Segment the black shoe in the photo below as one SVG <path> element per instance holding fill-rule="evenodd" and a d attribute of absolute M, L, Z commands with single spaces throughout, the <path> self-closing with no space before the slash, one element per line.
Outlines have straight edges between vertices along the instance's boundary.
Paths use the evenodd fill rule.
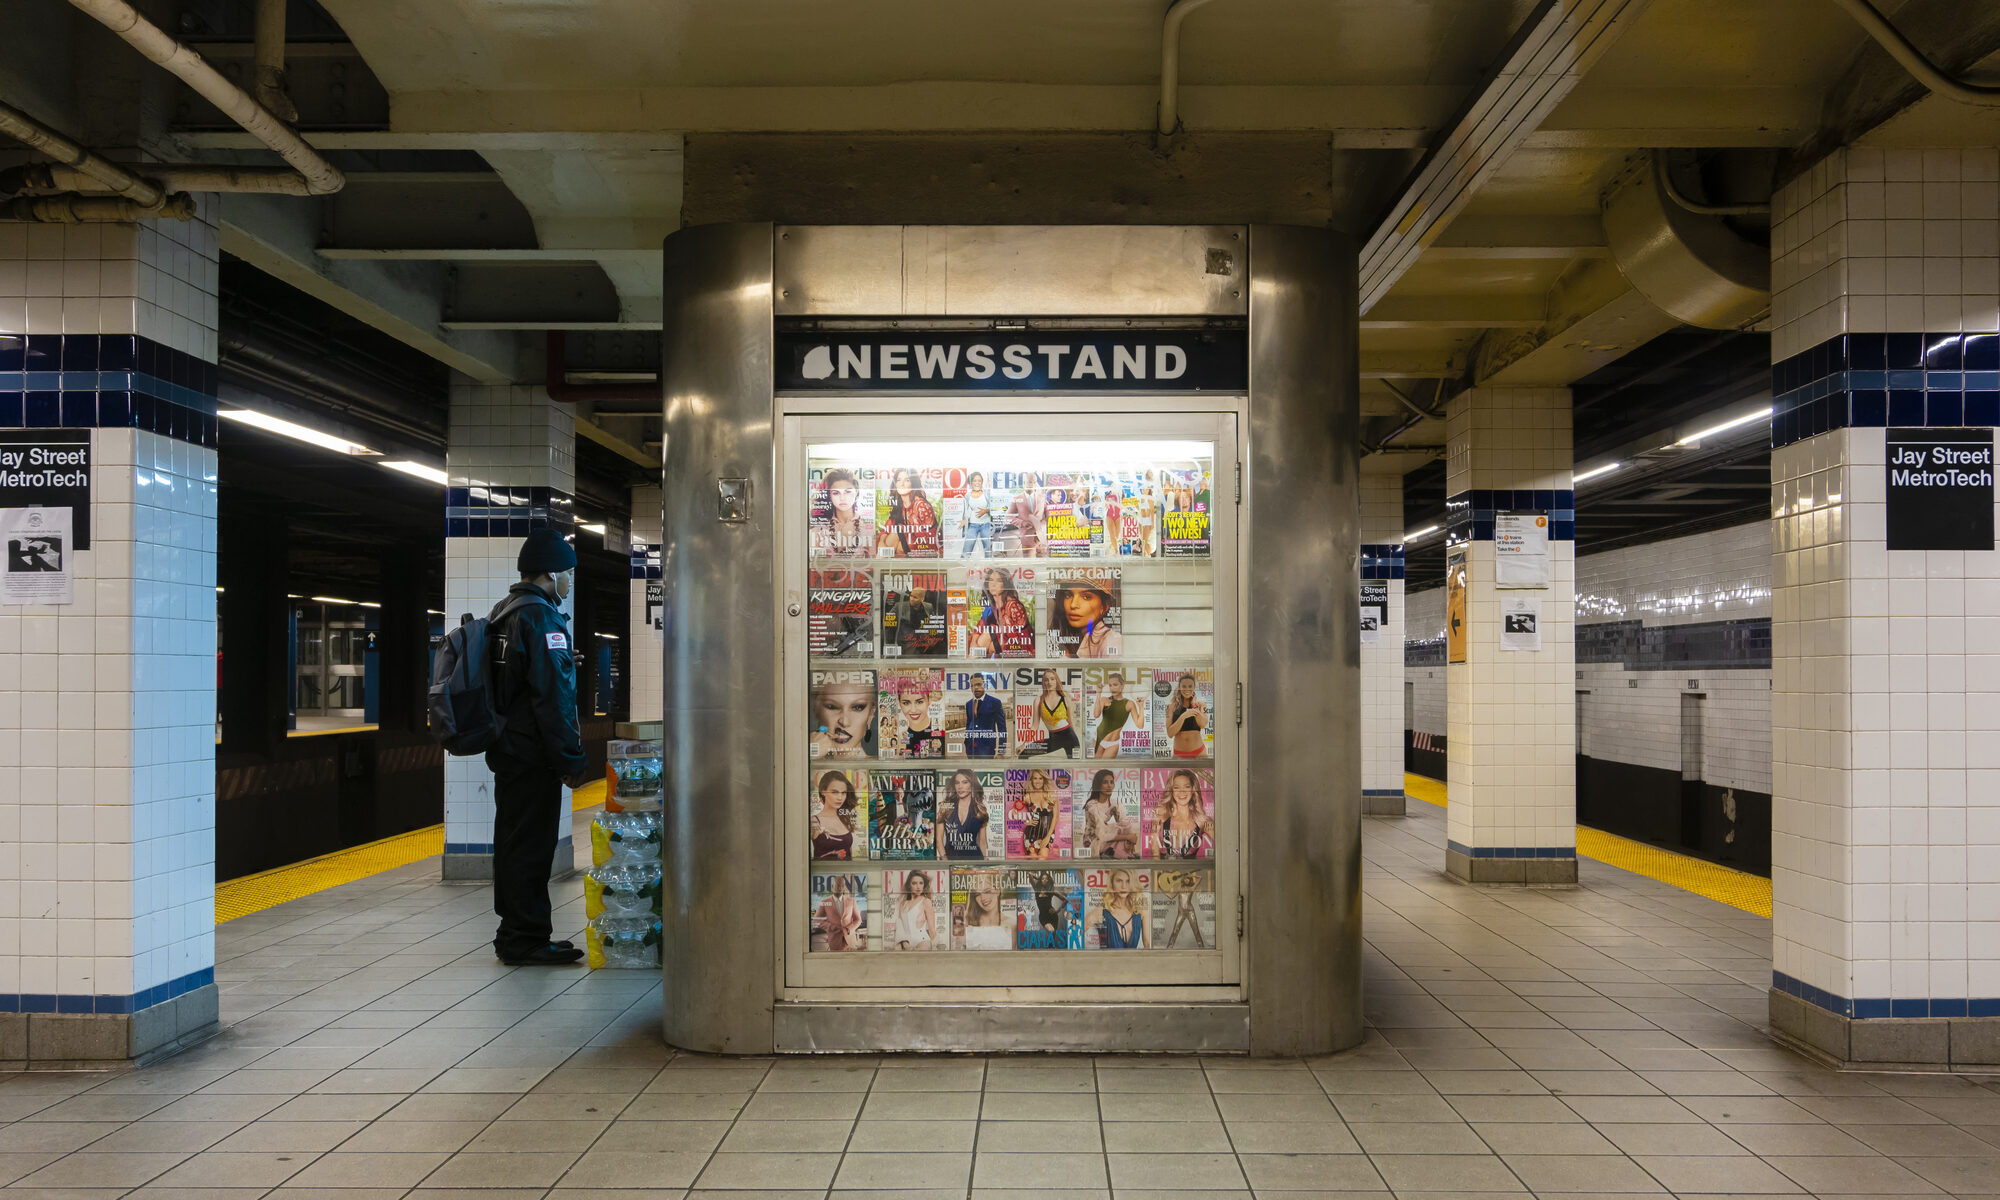
<path fill-rule="evenodd" d="M 551 943 L 528 951 L 499 955 L 500 961 L 507 966 L 565 966 L 574 964 L 584 957 L 584 951 Z"/>
<path fill-rule="evenodd" d="M 553 947 L 566 950 L 574 948 L 574 944 L 568 940 L 557 940 L 550 943 Z"/>

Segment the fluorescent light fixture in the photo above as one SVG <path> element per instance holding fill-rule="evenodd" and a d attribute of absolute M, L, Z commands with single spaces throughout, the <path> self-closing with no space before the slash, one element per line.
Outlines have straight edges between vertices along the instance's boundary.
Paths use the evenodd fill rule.
<path fill-rule="evenodd" d="M 373 609 L 380 609 L 382 605 L 376 602 L 358 602 L 358 606 Z"/>
<path fill-rule="evenodd" d="M 594 533 L 601 537 L 605 536 L 607 532 L 607 528 L 604 524 L 596 523 L 579 523 L 578 528 Z"/>
<path fill-rule="evenodd" d="M 274 434 L 294 439 L 337 453 L 352 455 L 371 455 L 377 452 L 358 443 L 261 412 L 245 409 L 221 410 L 217 416 Z"/>
<path fill-rule="evenodd" d="M 215 593 L 221 594 L 225 592 L 225 588 L 221 585 L 215 586 Z"/>
<path fill-rule="evenodd" d="M 312 602 L 331 605 L 340 605 L 351 606 L 356 603 L 349 599 L 325 596 L 313 596 L 309 598 Z"/>
<path fill-rule="evenodd" d="M 446 614 L 440 610 L 426 610 L 428 615 L 444 616 Z"/>
<path fill-rule="evenodd" d="M 383 467 L 440 485 L 446 485 L 448 478 L 446 472 L 441 469 L 410 461 L 396 460 L 398 461 L 384 461 L 379 464 Z"/>
<path fill-rule="evenodd" d="M 1573 476 L 1573 485 L 1603 476 L 1620 468 L 1623 464 L 1619 462 L 1612 462 Z"/>
<path fill-rule="evenodd" d="M 1433 525 L 1404 535 L 1404 541 L 1406 545 L 1417 541 L 1440 531 L 1442 527 L 1438 525 Z"/>
<path fill-rule="evenodd" d="M 1757 411 L 1719 424 L 1681 438 L 1674 445 L 1678 447 L 1698 443 L 1704 439 L 1751 423 L 1768 419 L 1772 413 L 1772 408 L 1767 407 Z"/>
<path fill-rule="evenodd" d="M 595 637 L 611 640 L 620 640 L 617 635 L 599 632 L 594 634 Z"/>

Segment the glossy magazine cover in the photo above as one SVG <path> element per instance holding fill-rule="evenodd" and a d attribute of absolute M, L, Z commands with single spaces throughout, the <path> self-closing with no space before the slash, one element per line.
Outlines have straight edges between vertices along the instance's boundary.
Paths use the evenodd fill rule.
<path fill-rule="evenodd" d="M 938 823 L 942 856 L 951 861 L 1001 861 L 1006 858 L 1005 769 L 960 768 L 939 774 Z"/>
<path fill-rule="evenodd" d="M 876 482 L 876 522 L 879 530 L 877 555 L 886 558 L 937 558 L 942 556 L 943 530 L 941 510 L 944 472 L 942 468 L 895 467 L 878 471 Z"/>
<path fill-rule="evenodd" d="M 950 947 L 949 890 L 946 871 L 941 870 L 886 871 L 883 878 L 882 908 L 883 948 L 890 951 L 944 950 Z"/>
<path fill-rule="evenodd" d="M 846 952 L 865 951 L 871 948 L 871 908 L 867 875 L 858 873 L 813 873 L 809 880 L 809 950 L 815 952 Z"/>
<path fill-rule="evenodd" d="M 927 770 L 873 770 L 868 773 L 868 792 L 870 803 L 869 840 L 872 858 L 884 860 L 933 860 L 937 858 L 936 801 L 936 774 Z"/>
<path fill-rule="evenodd" d="M 1092 868 L 1083 870 L 1086 905 L 1084 939 L 1086 950 L 1148 949 L 1150 945 L 1152 876 L 1148 870 L 1135 865 Z"/>
<path fill-rule="evenodd" d="M 1018 917 L 1013 870 L 1007 869 L 973 869 L 954 867 L 949 872 L 952 891 L 950 940 L 953 948 L 974 951 L 1013 950 Z"/>
<path fill-rule="evenodd" d="M 1149 757 L 1153 752 L 1150 696 L 1151 670 L 1139 667 L 1090 667 L 1083 671 L 1086 703 L 1087 755 L 1094 758 Z"/>
<path fill-rule="evenodd" d="M 865 567 L 814 567 L 809 570 L 808 599 L 808 655 L 815 657 L 845 657 L 872 658 L 875 654 L 874 580 L 872 571 Z"/>
<path fill-rule="evenodd" d="M 943 685 L 943 722 L 946 757 L 990 759 L 1008 757 L 1010 750 L 1008 731 L 1012 709 L 1011 673 L 1003 670 L 975 670 L 947 668 L 942 671 Z"/>
<path fill-rule="evenodd" d="M 869 759 L 876 758 L 879 698 L 876 671 L 868 668 L 814 669 L 808 671 L 808 702 L 809 757 L 816 759 Z"/>
<path fill-rule="evenodd" d="M 827 463 L 813 465 L 808 471 L 810 553 L 818 558 L 874 558 L 877 539 L 875 482 L 873 469 Z"/>
<path fill-rule="evenodd" d="M 1214 853 L 1213 775 L 1209 770 L 1188 768 L 1141 768 L 1141 816 L 1146 836 L 1145 857 L 1161 860 L 1212 858 Z"/>
<path fill-rule="evenodd" d="M 1152 755 L 1157 758 L 1209 758 L 1213 755 L 1214 693 L 1213 672 L 1210 668 L 1157 665 L 1150 669 L 1150 720 L 1153 742 Z"/>
<path fill-rule="evenodd" d="M 1070 795 L 1073 774 L 1067 769 L 1028 767 L 1007 769 L 1005 773 L 1007 854 L 1009 859 L 1021 860 L 1067 859 L 1070 855 Z"/>
<path fill-rule="evenodd" d="M 1142 857 L 1145 844 L 1141 799 L 1141 782 L 1138 768 L 1097 768 L 1074 771 L 1072 795 L 1073 855 L 1078 858 L 1137 860 Z"/>
<path fill-rule="evenodd" d="M 1026 867 L 1015 870 L 1017 911 L 1015 948 L 1021 950 L 1080 950 L 1084 948 L 1084 896 L 1081 871 L 1060 868 Z"/>
<path fill-rule="evenodd" d="M 1037 569 L 1032 567 L 1011 568 L 993 565 L 966 567 L 952 593 L 963 601 L 964 638 L 954 638 L 954 654 L 974 659 L 1034 658 L 1036 643 Z"/>
<path fill-rule="evenodd" d="M 880 572 L 882 592 L 880 606 L 881 655 L 885 658 L 903 658 L 946 657 L 948 648 L 947 616 L 951 601 L 947 591 L 947 573 L 943 571 L 885 571 Z"/>
<path fill-rule="evenodd" d="M 944 712 L 943 671 L 933 667 L 892 667 L 879 671 L 878 709 L 880 720 L 878 739 L 878 757 L 885 759 L 922 759 L 943 757 L 945 746 L 943 723 Z"/>
<path fill-rule="evenodd" d="M 1159 869 L 1154 872 L 1152 887 L 1152 945 L 1154 949 L 1209 950 L 1216 948 L 1216 902 L 1213 871 L 1208 869 L 1181 870 Z"/>
<path fill-rule="evenodd" d="M 1114 566 L 1051 566 L 1042 573 L 1046 593 L 1044 655 L 1051 658 L 1084 659 L 1121 658 L 1122 652 L 1121 568 Z"/>
<path fill-rule="evenodd" d="M 866 792 L 867 771 L 826 767 L 813 770 L 811 793 L 808 800 L 811 858 L 816 861 L 849 861 L 869 858 L 867 816 L 869 809 Z"/>

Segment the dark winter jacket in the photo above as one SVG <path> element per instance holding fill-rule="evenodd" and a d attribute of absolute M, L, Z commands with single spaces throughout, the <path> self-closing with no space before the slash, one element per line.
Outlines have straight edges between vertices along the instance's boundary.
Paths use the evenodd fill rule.
<path fill-rule="evenodd" d="M 548 595 L 532 582 L 517 582 L 494 612 L 521 595 L 528 598 L 511 616 L 496 624 L 496 634 L 506 642 L 504 668 L 496 663 L 497 694 L 506 727 L 490 753 L 546 767 L 568 777 L 588 770 L 580 736 L 574 650 L 568 621 Z"/>

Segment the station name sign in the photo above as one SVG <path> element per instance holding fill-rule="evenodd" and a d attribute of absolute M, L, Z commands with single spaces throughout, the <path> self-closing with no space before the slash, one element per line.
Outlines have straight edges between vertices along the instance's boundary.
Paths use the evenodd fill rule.
<path fill-rule="evenodd" d="M 0 509 L 33 507 L 70 508 L 73 549 L 82 550 L 90 547 L 91 431 L 83 427 L 0 431 Z"/>
<path fill-rule="evenodd" d="M 935 392 L 939 391 L 1240 392 L 1247 390 L 1247 335 L 1243 329 L 1066 330 L 870 331 L 825 330 L 778 332 L 775 388 L 780 392 Z"/>
<path fill-rule="evenodd" d="M 1886 511 L 1886 548 L 1890 550 L 1994 550 L 1995 450 L 1992 428 L 1889 428 L 1885 435 Z"/>

